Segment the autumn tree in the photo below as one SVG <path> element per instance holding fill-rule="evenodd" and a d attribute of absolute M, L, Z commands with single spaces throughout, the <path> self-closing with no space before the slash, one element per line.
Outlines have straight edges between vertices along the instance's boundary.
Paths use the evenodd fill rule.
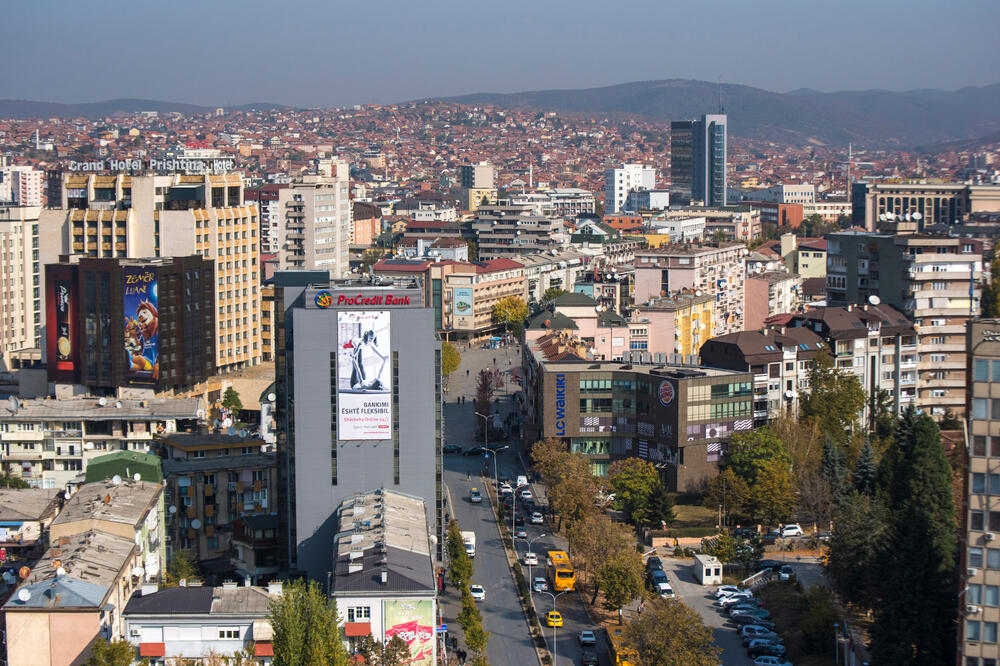
<path fill-rule="evenodd" d="M 365 666 L 405 666 L 411 658 L 410 647 L 398 633 L 383 644 L 369 634 L 358 640 L 357 652 L 364 660 Z"/>
<path fill-rule="evenodd" d="M 441 370 L 443 376 L 448 376 L 458 369 L 461 362 L 461 355 L 454 346 L 450 342 L 442 341 Z"/>
<path fill-rule="evenodd" d="M 795 506 L 796 500 L 796 487 L 787 465 L 779 460 L 771 460 L 759 472 L 757 481 L 754 485 L 752 491 L 752 501 L 755 515 L 764 518 L 769 524 L 783 521 L 790 517 Z"/>
<path fill-rule="evenodd" d="M 563 465 L 557 473 L 554 484 L 550 482 L 548 496 L 550 504 L 559 516 L 558 526 L 561 530 L 564 520 L 569 528 L 587 515 L 596 511 L 594 502 L 598 489 L 598 484 L 592 473 L 589 461 L 579 454 L 569 454 L 564 459 Z"/>
<path fill-rule="evenodd" d="M 595 603 L 599 592 L 601 581 L 596 574 L 613 556 L 623 553 L 635 553 L 634 539 L 630 530 L 622 524 L 613 522 L 605 513 L 590 512 L 569 528 L 567 532 L 576 565 L 595 577 L 595 587 L 591 601 L 591 606 Z"/>
<path fill-rule="evenodd" d="M 994 253 L 994 257 L 990 265 L 990 281 L 982 288 L 981 303 L 981 315 L 985 318 L 993 318 L 1000 317 L 1000 253 Z"/>
<path fill-rule="evenodd" d="M 449 525 L 446 543 L 449 559 L 448 570 L 449 578 L 454 586 L 464 589 L 470 580 L 474 572 L 474 564 L 465 547 L 457 520 L 452 520 Z"/>
<path fill-rule="evenodd" d="M 731 469 L 724 469 L 709 482 L 704 498 L 704 505 L 711 509 L 721 508 L 725 516 L 735 518 L 747 515 L 745 510 L 750 506 L 751 496 L 750 488 L 744 479 L 739 476 Z"/>
<path fill-rule="evenodd" d="M 606 608 L 615 611 L 619 611 L 642 593 L 644 577 L 643 566 L 641 556 L 634 548 L 624 549 L 619 548 L 612 552 L 595 572 L 595 593 L 598 586 L 603 590 Z"/>
<path fill-rule="evenodd" d="M 729 447 L 723 459 L 723 469 L 729 469 L 751 486 L 755 484 L 762 469 L 772 462 L 783 464 L 787 468 L 790 464 L 788 453 L 783 443 L 772 429 L 766 426 L 755 430 L 736 432 L 731 438 Z"/>
<path fill-rule="evenodd" d="M 816 469 L 819 465 L 825 437 L 821 433 L 819 427 L 814 422 L 800 419 L 793 412 L 784 411 L 772 422 L 768 424 L 768 428 L 775 434 L 785 447 L 791 466 L 793 474 L 797 478 L 809 471 Z"/>
<path fill-rule="evenodd" d="M 809 388 L 799 399 L 801 418 L 813 421 L 825 436 L 833 437 L 837 443 L 843 443 L 856 426 L 859 414 L 865 405 L 865 393 L 856 375 L 834 367 L 830 355 L 823 354 L 817 356 L 809 372 Z"/>
<path fill-rule="evenodd" d="M 634 524 L 639 525 L 646 522 L 650 497 L 660 484 L 660 474 L 651 462 L 637 457 L 631 457 L 613 462 L 608 471 L 608 480 L 615 494 L 614 507 L 628 515 Z"/>
<path fill-rule="evenodd" d="M 544 303 L 555 299 L 564 294 L 569 293 L 564 289 L 557 287 L 553 286 L 546 289 L 542 296 L 542 302 Z"/>
<path fill-rule="evenodd" d="M 530 454 L 535 468 L 547 482 L 556 478 L 565 456 L 569 455 L 567 444 L 562 438 L 546 438 L 533 443 Z"/>
<path fill-rule="evenodd" d="M 530 309 L 523 299 L 519 297 L 511 295 L 501 299 L 494 304 L 492 315 L 495 322 L 504 326 L 506 330 L 513 331 L 515 335 L 519 335 L 524 322 L 530 314 Z"/>
<path fill-rule="evenodd" d="M 648 603 L 644 611 L 626 625 L 624 635 L 626 644 L 638 653 L 638 666 L 715 666 L 720 663 L 721 649 L 715 644 L 711 629 L 706 626 L 698 613 L 684 603 L 670 599 L 655 599 Z"/>
<path fill-rule="evenodd" d="M 178 586 L 181 580 L 192 581 L 197 580 L 199 576 L 197 565 L 191 552 L 187 550 L 174 550 L 166 569 L 163 582 L 165 587 L 174 587 Z"/>
<path fill-rule="evenodd" d="M 87 661 L 85 666 L 131 666 L 136 659 L 136 647 L 127 640 L 117 640 L 110 642 L 103 638 L 99 638 L 91 645 L 91 655 Z"/>
<path fill-rule="evenodd" d="M 274 666 L 310 666 L 314 664 L 324 664 L 332 666 L 348 666 L 348 656 L 341 639 L 334 601 L 323 592 L 315 581 L 307 582 L 300 580 L 285 584 L 281 595 L 269 600 L 269 620 L 273 630 Z"/>

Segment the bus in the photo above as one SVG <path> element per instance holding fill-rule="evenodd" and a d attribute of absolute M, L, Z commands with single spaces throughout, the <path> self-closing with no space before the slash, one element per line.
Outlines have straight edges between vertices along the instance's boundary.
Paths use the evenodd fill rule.
<path fill-rule="evenodd" d="M 610 645 L 610 650 L 609 655 L 616 666 L 636 666 L 638 663 L 638 654 L 634 649 L 625 645 L 624 634 L 623 628 L 619 626 L 608 627 L 608 634 Z"/>
<path fill-rule="evenodd" d="M 553 591 L 559 592 L 564 591 L 571 591 L 575 589 L 575 572 L 572 567 L 570 560 L 567 553 L 563 551 L 548 551 L 548 575 Z"/>

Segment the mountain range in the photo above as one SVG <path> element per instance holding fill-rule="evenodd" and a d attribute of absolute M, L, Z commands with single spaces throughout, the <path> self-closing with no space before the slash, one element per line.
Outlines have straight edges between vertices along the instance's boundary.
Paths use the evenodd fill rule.
<path fill-rule="evenodd" d="M 626 114 L 666 120 L 686 119 L 717 112 L 721 101 L 728 118 L 730 135 L 801 145 L 812 143 L 847 146 L 848 141 L 870 146 L 906 147 L 980 138 L 1000 131 L 1000 84 L 949 91 L 926 89 L 899 92 L 883 90 L 821 92 L 805 88 L 783 93 L 737 84 L 722 84 L 686 79 L 670 79 L 628 83 L 596 88 L 569 90 L 549 90 L 515 93 L 481 93 L 426 100 L 515 108 L 526 108 L 592 115 Z"/>
<path fill-rule="evenodd" d="M 35 118 L 81 118 L 94 119 L 124 114 L 131 114 L 148 111 L 153 111 L 164 114 L 173 112 L 189 115 L 210 113 L 217 108 L 183 103 L 138 99 L 123 98 L 90 103 L 69 104 L 63 103 L 5 99 L 0 101 L 0 118 L 26 119 Z M 224 108 L 231 111 L 246 110 L 266 110 L 291 108 L 286 105 L 267 103 L 252 103 Z"/>

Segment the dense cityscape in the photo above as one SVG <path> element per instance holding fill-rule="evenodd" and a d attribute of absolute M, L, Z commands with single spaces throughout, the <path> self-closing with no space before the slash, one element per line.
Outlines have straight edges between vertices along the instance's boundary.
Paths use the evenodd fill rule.
<path fill-rule="evenodd" d="M 209 107 L 126 99 L 80 106 L 0 100 L 0 659 L 11 666 L 572 664 L 618 666 L 941 664 L 996 666 L 1000 657 L 1000 498 L 1000 444 L 1000 330 L 1000 139 L 996 133 L 909 141 L 860 126 L 835 129 L 856 140 L 831 141 L 789 117 L 749 121 L 744 100 L 719 83 L 717 101 L 679 117 L 489 101 L 446 99 L 306 109 L 273 104 Z"/>

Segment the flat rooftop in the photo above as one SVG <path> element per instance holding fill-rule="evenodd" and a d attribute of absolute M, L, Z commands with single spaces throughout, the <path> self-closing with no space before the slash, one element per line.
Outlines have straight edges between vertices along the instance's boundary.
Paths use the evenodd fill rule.
<path fill-rule="evenodd" d="M 104 406 L 100 404 L 100 399 L 95 397 L 81 397 L 62 399 L 40 399 L 20 400 L 17 411 L 12 411 L 8 405 L 0 406 L 0 417 L 5 421 L 33 421 L 70 419 L 88 421 L 121 420 L 196 419 L 200 404 L 199 398 L 171 398 L 144 400 L 106 398 Z"/>
<path fill-rule="evenodd" d="M 54 526 L 77 521 L 92 519 L 134 525 L 138 525 L 162 491 L 162 486 L 158 483 L 128 480 L 115 485 L 113 481 L 84 484 L 73 494 L 52 524 Z"/>
<path fill-rule="evenodd" d="M 750 374 L 744 371 L 737 371 L 704 366 L 661 364 L 648 364 L 626 363 L 619 361 L 594 361 L 581 359 L 577 361 L 565 360 L 544 363 L 544 368 L 546 373 L 557 372 L 616 371 L 643 373 L 674 378 L 721 377 L 745 374 Z"/>
<path fill-rule="evenodd" d="M 50 509 L 62 491 L 58 489 L 30 488 L 17 489 L 3 488 L 0 491 L 0 521 L 8 522 L 21 521 L 36 521 L 41 519 Z"/>

